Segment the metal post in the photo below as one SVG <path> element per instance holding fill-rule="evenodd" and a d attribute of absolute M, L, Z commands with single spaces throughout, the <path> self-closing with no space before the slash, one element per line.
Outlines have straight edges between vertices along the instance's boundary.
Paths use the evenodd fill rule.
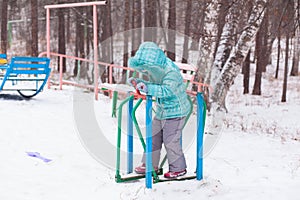
<path fill-rule="evenodd" d="M 132 117 L 133 103 L 133 99 L 134 101 L 133 95 L 132 98 L 128 101 L 127 118 L 128 116 L 127 125 L 127 138 L 128 136 L 127 143 L 127 172 L 128 174 L 133 172 L 133 121 Z"/>
<path fill-rule="evenodd" d="M 146 188 L 152 188 L 152 96 L 147 95 L 146 100 L 146 153 L 145 151 L 146 157 Z"/>
<path fill-rule="evenodd" d="M 121 181 L 120 168 L 121 150 L 121 143 L 122 127 L 122 114 L 123 106 L 134 96 L 129 96 L 119 105 L 118 116 L 118 120 L 117 137 L 117 154 L 116 171 L 116 181 L 119 182 Z"/>
<path fill-rule="evenodd" d="M 73 3 L 59 4 L 51 5 L 47 5 L 45 6 L 46 12 L 46 27 L 47 31 L 46 35 L 47 39 L 47 57 L 50 58 L 50 9 L 57 8 L 79 7 L 86 6 L 93 6 L 93 25 L 94 45 L 94 75 L 95 85 L 94 87 L 95 99 L 98 100 L 98 75 L 99 77 L 98 68 L 98 47 L 97 28 L 97 5 L 105 5 L 108 3 L 105 1 L 94 1 L 96 2 L 91 2 Z M 48 81 L 48 88 L 50 88 L 50 81 L 49 79 Z M 49 78 L 50 80 L 51 74 Z"/>
<path fill-rule="evenodd" d="M 196 176 L 197 180 L 202 180 L 203 178 L 203 144 L 204 126 L 204 101 L 203 94 L 198 92 L 197 95 L 197 156 L 196 163 L 197 161 L 196 170 Z"/>

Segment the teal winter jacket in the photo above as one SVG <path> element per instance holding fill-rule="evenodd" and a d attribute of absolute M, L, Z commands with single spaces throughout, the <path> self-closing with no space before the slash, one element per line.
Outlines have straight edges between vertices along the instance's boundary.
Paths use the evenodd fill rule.
<path fill-rule="evenodd" d="M 137 79 L 137 82 L 144 82 L 146 85 L 148 90 L 147 94 L 156 97 L 157 106 L 156 115 L 157 119 L 167 119 L 186 116 L 190 110 L 190 104 L 187 95 L 185 91 L 185 86 L 178 66 L 173 63 L 170 59 L 166 57 L 164 53 L 155 43 L 151 42 L 143 42 L 140 46 L 134 57 L 133 57 L 128 60 L 128 66 L 149 77 L 149 82 L 141 79 Z"/>

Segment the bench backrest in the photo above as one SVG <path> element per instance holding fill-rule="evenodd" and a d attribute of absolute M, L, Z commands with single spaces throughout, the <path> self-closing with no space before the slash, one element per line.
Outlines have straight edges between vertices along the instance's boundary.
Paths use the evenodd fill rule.
<path fill-rule="evenodd" d="M 0 68 L 1 70 L 4 64 L 6 67 L 7 61 L 7 55 L 5 54 L 0 54 Z"/>
<path fill-rule="evenodd" d="M 197 69 L 196 67 L 188 64 L 175 62 L 175 63 L 179 68 L 181 72 L 183 78 L 185 82 L 193 81 L 194 79 L 195 73 Z"/>
<path fill-rule="evenodd" d="M 45 57 L 13 57 L 9 65 L 9 71 L 10 73 L 18 75 L 19 74 L 32 74 L 36 75 L 41 74 L 49 74 L 50 70 L 49 63 L 50 63 L 50 59 Z"/>

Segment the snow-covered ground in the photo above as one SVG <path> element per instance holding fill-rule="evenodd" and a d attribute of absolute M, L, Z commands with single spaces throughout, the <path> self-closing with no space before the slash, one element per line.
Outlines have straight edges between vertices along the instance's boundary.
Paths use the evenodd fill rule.
<path fill-rule="evenodd" d="M 0 92 L 0 120 L 1 124 L 0 155 L 1 159 L 0 170 L 0 199 L 7 200 L 45 200 L 86 199 L 90 200 L 107 199 L 233 199 L 284 199 L 295 200 L 300 198 L 300 125 L 299 121 L 300 105 L 300 77 L 289 77 L 287 103 L 280 103 L 281 96 L 282 80 L 273 80 L 273 73 L 266 73 L 263 77 L 262 96 L 242 95 L 242 76 L 238 76 L 227 98 L 228 112 L 220 139 L 215 147 L 204 159 L 204 179 L 200 181 L 193 180 L 177 182 L 170 182 L 154 184 L 152 190 L 146 189 L 144 180 L 127 183 L 116 183 L 114 179 L 115 171 L 103 165 L 95 159 L 81 142 L 81 138 L 74 119 L 74 93 L 80 93 L 85 97 L 92 99 L 94 94 L 77 91 L 67 87 L 62 91 L 51 89 L 47 89 L 30 101 L 16 99 L 13 92 L 10 97 Z M 110 117 L 110 100 L 106 97 L 100 95 L 100 100 L 94 102 L 95 114 L 100 127 L 105 133 L 108 140 L 114 145 L 116 141 L 116 119 Z M 186 156 L 190 171 L 194 170 L 194 161 L 195 153 L 192 147 L 186 150 Z M 25 152 L 39 152 L 42 156 L 53 160 L 47 163 L 37 158 L 28 156 Z M 88 125 L 89 118 L 83 118 Z M 107 152 L 113 151 L 107 148 Z"/>

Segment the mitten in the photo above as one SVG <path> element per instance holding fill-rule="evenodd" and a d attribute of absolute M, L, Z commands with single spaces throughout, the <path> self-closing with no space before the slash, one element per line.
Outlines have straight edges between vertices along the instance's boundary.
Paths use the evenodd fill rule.
<path fill-rule="evenodd" d="M 131 77 L 129 79 L 128 77 L 127 83 L 132 86 L 135 87 L 136 87 L 137 83 L 137 80 L 135 78 Z"/>
<path fill-rule="evenodd" d="M 148 91 L 147 85 L 145 83 L 141 82 L 137 84 L 136 89 L 137 89 L 142 92 L 147 93 Z"/>

